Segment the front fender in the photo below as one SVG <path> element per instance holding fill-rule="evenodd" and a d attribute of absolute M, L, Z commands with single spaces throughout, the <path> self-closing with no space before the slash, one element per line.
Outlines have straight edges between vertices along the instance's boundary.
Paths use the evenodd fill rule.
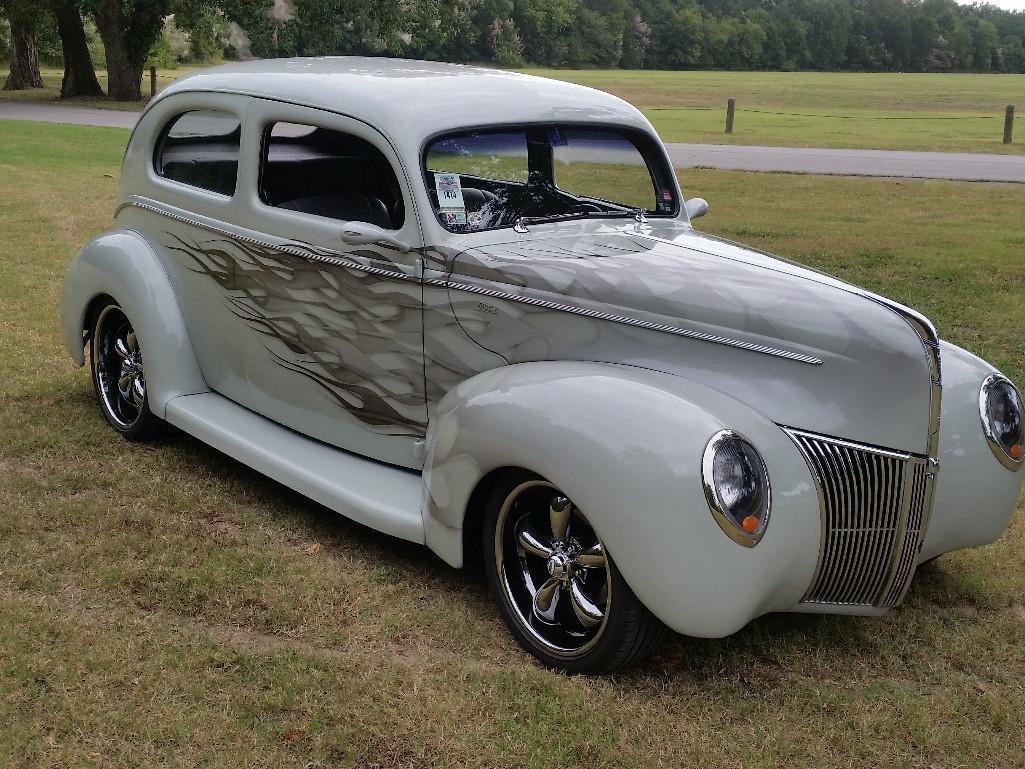
<path fill-rule="evenodd" d="M 990 449 L 983 432 L 979 404 L 979 395 L 982 383 L 996 369 L 976 356 L 947 342 L 941 342 L 943 389 L 941 408 L 939 455 L 940 470 L 937 476 L 932 515 L 919 559 L 923 561 L 952 550 L 982 545 L 995 541 L 1008 526 L 1021 493 L 1025 469 L 1009 470 L 998 461 Z"/>
<path fill-rule="evenodd" d="M 427 444 L 425 525 L 428 544 L 453 565 L 462 565 L 461 535 L 469 498 L 480 480 L 495 469 L 516 465 L 548 478 L 576 502 L 603 539 L 628 583 L 646 606 L 667 625 L 687 635 L 713 637 L 731 634 L 762 613 L 794 608 L 813 578 L 819 550 L 820 518 L 818 499 L 811 473 L 794 444 L 778 426 L 750 408 L 702 384 L 676 376 L 621 365 L 572 362 L 536 362 L 503 367 L 476 376 L 446 395 L 432 419 Z M 772 488 L 772 511 L 765 535 L 754 548 L 740 546 L 724 534 L 710 514 L 701 483 L 701 458 L 708 440 L 724 427 L 740 431 L 759 449 L 765 459 Z"/>
<path fill-rule="evenodd" d="M 79 366 L 85 363 L 84 345 L 87 320 L 86 315 L 93 300 L 102 295 L 109 295 L 122 307 L 132 323 L 144 354 L 149 405 L 153 414 L 163 419 L 167 402 L 177 396 L 205 392 L 209 389 L 199 369 L 175 294 L 162 264 L 150 245 L 141 235 L 129 230 L 113 230 L 98 237 L 85 246 L 72 262 L 64 280 L 61 303 L 61 326 L 66 349 Z"/>

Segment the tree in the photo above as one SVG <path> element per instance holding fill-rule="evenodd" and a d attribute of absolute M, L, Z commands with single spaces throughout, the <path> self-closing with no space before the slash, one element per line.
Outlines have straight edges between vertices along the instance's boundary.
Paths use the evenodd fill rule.
<path fill-rule="evenodd" d="M 623 52 L 619 63 L 620 67 L 631 69 L 639 69 L 645 65 L 647 51 L 651 44 L 652 30 L 639 13 L 633 12 L 623 42 Z"/>
<path fill-rule="evenodd" d="M 994 60 L 998 58 L 999 36 L 996 27 L 987 20 L 983 19 L 975 20 L 970 29 L 971 41 L 971 47 L 974 54 L 973 59 L 974 68 L 981 71 L 988 71 L 994 68 Z"/>
<path fill-rule="evenodd" d="M 529 61 L 550 66 L 563 66 L 568 64 L 570 42 L 576 31 L 580 9 L 579 0 L 522 0 L 517 6 L 518 16 L 515 20 L 523 38 L 525 56 Z"/>
<path fill-rule="evenodd" d="M 652 7 L 650 18 L 659 18 L 658 24 L 651 24 L 651 37 L 646 59 L 648 66 L 661 69 L 685 69 L 697 66 L 703 52 L 707 55 L 714 44 L 714 35 L 709 24 L 704 23 L 701 12 L 694 3 L 674 4 L 676 8 L 667 4 L 661 7 Z M 715 18 L 708 17 L 713 23 Z"/>
<path fill-rule="evenodd" d="M 64 73 L 61 86 L 61 98 L 80 96 L 103 96 L 103 92 L 97 79 L 90 53 L 81 15 L 77 0 L 57 0 L 55 8 L 64 61 Z"/>
<path fill-rule="evenodd" d="M 522 64 L 523 43 L 512 19 L 495 19 L 489 31 L 488 42 L 492 60 L 502 66 L 514 66 Z"/>
<path fill-rule="evenodd" d="M 37 38 L 38 9 L 35 4 L 27 0 L 0 0 L 0 9 L 7 17 L 10 27 L 10 71 L 3 90 L 20 90 L 44 87 L 39 64 L 39 50 Z"/>
<path fill-rule="evenodd" d="M 104 46 L 108 76 L 108 93 L 111 98 L 121 101 L 140 100 L 143 69 L 150 49 L 161 33 L 164 17 L 171 12 L 171 0 L 83 0 L 83 6 L 91 10 Z"/>
<path fill-rule="evenodd" d="M 807 38 L 810 55 L 811 66 L 817 69 L 830 70 L 840 69 L 844 64 L 849 35 L 852 23 L 850 4 L 828 0 L 806 0 L 799 12 L 807 25 Z"/>

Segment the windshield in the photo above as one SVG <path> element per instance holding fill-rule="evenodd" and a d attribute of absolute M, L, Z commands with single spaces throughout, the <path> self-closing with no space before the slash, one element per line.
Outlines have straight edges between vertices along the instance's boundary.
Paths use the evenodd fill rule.
<path fill-rule="evenodd" d="M 425 178 L 438 220 L 451 232 L 470 232 L 530 223 L 578 218 L 633 217 L 638 211 L 653 216 L 676 216 L 678 208 L 671 172 L 658 145 L 649 135 L 624 129 L 565 126 L 532 126 L 468 131 L 444 136 L 429 144 L 424 155 Z"/>

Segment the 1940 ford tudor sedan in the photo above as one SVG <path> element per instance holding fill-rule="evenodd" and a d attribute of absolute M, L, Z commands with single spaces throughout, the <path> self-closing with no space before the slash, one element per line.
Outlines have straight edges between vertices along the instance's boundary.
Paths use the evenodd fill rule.
<path fill-rule="evenodd" d="M 474 67 L 376 59 L 334 58 L 258 61 L 218 67 L 181 79 L 152 101 L 138 122 L 125 155 L 114 228 L 91 241 L 74 260 L 64 284 L 62 325 L 67 348 L 80 366 L 88 359 L 103 416 L 132 441 L 153 438 L 168 423 L 347 517 L 388 534 L 425 545 L 454 567 L 482 559 L 499 612 L 518 641 L 547 665 L 577 672 L 612 670 L 652 652 L 668 628 L 692 636 L 723 637 L 769 611 L 877 615 L 902 602 L 918 564 L 948 551 L 992 542 L 1009 524 L 1024 477 L 1022 400 L 1014 384 L 976 356 L 939 340 L 930 321 L 911 309 L 801 266 L 696 231 L 690 222 L 708 209 L 703 199 L 684 200 L 663 146 L 648 120 L 619 98 L 576 85 Z"/>

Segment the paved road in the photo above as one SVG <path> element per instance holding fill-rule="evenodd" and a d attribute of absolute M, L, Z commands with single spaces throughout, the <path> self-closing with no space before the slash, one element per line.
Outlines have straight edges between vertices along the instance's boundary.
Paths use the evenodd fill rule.
<path fill-rule="evenodd" d="M 108 127 L 133 128 L 140 114 L 132 111 L 75 107 L 60 105 L 37 104 L 0 101 L 0 119 L 22 120 Z"/>
<path fill-rule="evenodd" d="M 667 147 L 673 163 L 680 168 L 701 167 L 735 170 L 910 178 L 934 178 L 977 181 L 1025 183 L 1025 156 L 991 155 L 984 154 L 742 146 L 669 143 Z M 138 116 L 135 112 L 1 101 L 0 119 L 10 119 L 132 128 Z"/>
<path fill-rule="evenodd" d="M 741 146 L 690 144 L 666 144 L 671 158 L 676 167 L 686 168 L 699 166 L 720 169 L 860 176 L 915 178 L 932 178 L 977 181 L 1025 183 L 1025 156 L 960 153 Z"/>

